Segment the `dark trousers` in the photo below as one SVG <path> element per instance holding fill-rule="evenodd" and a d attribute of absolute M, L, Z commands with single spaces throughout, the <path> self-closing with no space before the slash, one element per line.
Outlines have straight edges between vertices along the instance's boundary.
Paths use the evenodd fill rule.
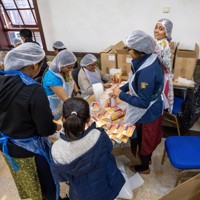
<path fill-rule="evenodd" d="M 35 161 L 37 169 L 39 179 L 41 187 L 42 193 L 44 200 L 55 200 L 56 198 L 56 186 L 54 182 L 50 168 L 48 163 L 44 157 L 42 156 L 37 155 L 35 158 Z"/>
<path fill-rule="evenodd" d="M 137 132 L 137 138 L 131 140 L 131 150 L 134 155 L 135 157 L 136 155 L 137 151 L 137 147 L 138 149 L 139 147 L 138 152 L 141 162 L 141 166 L 140 167 L 141 171 L 144 170 L 149 169 L 149 161 L 151 161 L 151 159 L 152 153 L 151 153 L 148 155 L 141 155 L 142 139 L 142 124 L 138 123 L 136 126 Z"/>

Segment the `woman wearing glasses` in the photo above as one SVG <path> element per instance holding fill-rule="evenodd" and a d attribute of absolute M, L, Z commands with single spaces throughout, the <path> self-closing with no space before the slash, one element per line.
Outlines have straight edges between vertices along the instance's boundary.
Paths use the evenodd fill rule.
<path fill-rule="evenodd" d="M 78 84 L 81 90 L 81 93 L 83 98 L 94 93 L 93 91 L 92 84 L 98 83 L 102 83 L 104 87 L 104 88 L 108 88 L 112 85 L 109 84 L 110 79 L 110 75 L 106 74 L 105 74 L 98 69 L 97 60 L 97 58 L 92 54 L 86 54 L 80 62 L 80 66 L 82 67 L 79 72 L 78 77 Z"/>
<path fill-rule="evenodd" d="M 132 64 L 131 71 L 129 75 L 129 82 L 125 85 L 120 88 L 115 88 L 113 91 L 112 96 L 118 97 L 122 100 L 128 103 L 128 107 L 126 111 L 125 119 L 124 119 L 126 123 L 132 124 L 136 124 L 137 135 L 136 139 L 131 140 L 131 146 L 133 154 L 136 155 L 137 146 L 139 146 L 138 153 L 141 160 L 141 164 L 130 168 L 138 172 L 148 174 L 150 173 L 149 165 L 151 162 L 151 157 L 154 150 L 161 141 L 162 131 L 161 123 L 162 121 L 162 116 L 163 104 L 162 100 L 161 95 L 163 88 L 163 71 L 160 64 L 159 60 L 155 54 L 153 54 L 156 44 L 153 38 L 141 31 L 135 31 L 128 36 L 126 41 L 127 45 L 127 51 L 132 58 Z"/>

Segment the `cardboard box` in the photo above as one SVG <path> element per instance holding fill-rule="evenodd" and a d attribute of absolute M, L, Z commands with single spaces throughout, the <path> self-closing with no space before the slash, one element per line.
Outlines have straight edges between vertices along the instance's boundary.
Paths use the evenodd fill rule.
<path fill-rule="evenodd" d="M 118 54 L 117 57 L 117 63 L 118 69 L 119 67 L 122 71 L 122 76 L 128 76 L 129 71 L 130 73 L 131 67 L 132 59 L 129 55 L 123 54 Z"/>
<path fill-rule="evenodd" d="M 111 46 L 107 48 L 101 52 L 100 51 L 101 66 L 101 70 L 105 73 L 109 73 L 109 69 L 113 68 L 117 68 L 117 60 L 116 55 L 112 50 L 112 46 Z"/>
<path fill-rule="evenodd" d="M 129 67 L 131 67 L 132 59 L 130 55 L 126 53 L 126 50 L 124 49 L 125 45 L 123 42 L 124 41 L 121 41 L 112 47 L 114 52 L 117 54 L 117 68 L 118 68 L 122 70 L 122 76 L 128 76 L 128 74 L 131 68 Z"/>
<path fill-rule="evenodd" d="M 176 187 L 170 192 L 159 200 L 200 200 L 200 174 L 196 176 L 181 184 Z"/>
<path fill-rule="evenodd" d="M 105 73 L 109 73 L 109 69 L 114 68 L 118 68 L 122 69 L 122 74 L 123 76 L 127 76 L 130 69 L 131 63 L 131 59 L 130 55 L 127 54 L 124 48 L 125 46 L 125 44 L 121 41 L 116 44 L 111 46 L 104 50 L 100 53 L 101 61 L 101 70 Z"/>
<path fill-rule="evenodd" d="M 100 51 L 101 65 L 101 70 L 105 73 L 109 73 L 109 69 L 113 68 L 117 68 L 117 51 L 124 48 L 124 44 L 122 41 L 118 43 L 107 48 L 101 52 Z"/>
<path fill-rule="evenodd" d="M 189 80 L 193 80 L 193 74 L 196 66 L 197 58 L 198 60 L 199 51 L 199 47 L 197 43 L 195 43 L 195 49 L 193 50 L 189 50 L 181 49 L 177 48 L 176 57 L 175 55 L 174 73 L 174 80 L 178 78 L 179 76 L 183 78 L 185 78 Z"/>

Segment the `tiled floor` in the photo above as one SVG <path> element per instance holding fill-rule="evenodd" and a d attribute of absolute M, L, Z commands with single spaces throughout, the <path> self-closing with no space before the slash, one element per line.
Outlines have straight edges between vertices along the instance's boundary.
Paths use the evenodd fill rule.
<path fill-rule="evenodd" d="M 164 142 L 164 138 L 161 143 L 154 152 L 152 159 L 152 163 L 150 167 L 152 172 L 148 175 L 141 175 L 144 180 L 144 184 L 138 188 L 134 190 L 133 191 L 133 196 L 132 200 L 157 200 L 170 191 L 174 186 L 177 174 L 177 172 L 170 164 L 168 159 L 166 159 L 164 165 L 160 165 L 163 151 Z M 0 154 L 0 200 L 20 200 L 14 183 L 11 175 L 7 166 L 6 165 L 1 153 Z M 65 194 L 65 193 L 67 189 L 65 184 L 61 184 L 61 195 Z M 127 168 L 126 166 L 126 170 L 129 177 L 135 174 Z M 128 158 L 130 154 L 127 151 Z M 116 153 L 119 155 L 120 151 Z M 190 131 L 189 135 L 192 132 Z M 196 129 L 200 130 L 200 128 Z M 132 161 L 135 162 L 135 160 Z M 165 133 L 166 135 L 166 130 Z"/>

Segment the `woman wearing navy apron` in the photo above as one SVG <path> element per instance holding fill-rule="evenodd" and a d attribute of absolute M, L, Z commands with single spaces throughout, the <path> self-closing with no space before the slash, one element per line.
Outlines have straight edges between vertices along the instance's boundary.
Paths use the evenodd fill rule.
<path fill-rule="evenodd" d="M 132 151 L 134 155 L 138 154 L 141 160 L 141 164 L 130 168 L 133 170 L 141 173 L 150 174 L 149 164 L 151 163 L 151 157 L 154 150 L 161 141 L 162 131 L 161 122 L 162 124 L 162 117 L 163 103 L 161 95 L 163 88 L 163 71 L 157 56 L 153 53 L 155 49 L 156 44 L 153 38 L 143 32 L 138 30 L 133 32 L 127 37 L 126 42 L 126 50 L 132 58 L 132 62 L 131 71 L 129 74 L 129 80 L 127 84 L 120 88 L 115 88 L 113 91 L 112 96 L 118 97 L 122 100 L 128 103 L 128 105 L 124 121 L 127 123 L 136 125 L 137 134 L 137 138 L 131 140 L 131 145 Z"/>
<path fill-rule="evenodd" d="M 39 45 L 32 43 L 24 43 L 9 52 L 6 56 L 4 62 L 4 71 L 0 71 L 0 147 L 14 179 L 20 198 L 25 199 L 30 198 L 34 200 L 59 200 L 59 185 L 51 170 L 51 165 L 49 153 L 51 144 L 48 139 L 48 136 L 53 134 L 55 131 L 60 129 L 61 127 L 53 122 L 53 116 L 49 106 L 49 103 L 43 87 L 32 79 L 39 74 L 45 54 Z"/>

